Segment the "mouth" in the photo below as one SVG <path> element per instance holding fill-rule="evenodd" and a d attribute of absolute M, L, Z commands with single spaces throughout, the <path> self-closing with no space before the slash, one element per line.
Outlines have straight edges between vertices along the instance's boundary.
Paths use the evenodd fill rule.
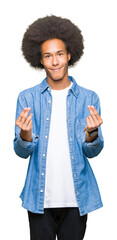
<path fill-rule="evenodd" d="M 61 69 L 63 68 L 61 66 L 60 68 L 57 68 L 51 69 L 51 71 L 55 71 L 56 72 L 60 70 Z"/>

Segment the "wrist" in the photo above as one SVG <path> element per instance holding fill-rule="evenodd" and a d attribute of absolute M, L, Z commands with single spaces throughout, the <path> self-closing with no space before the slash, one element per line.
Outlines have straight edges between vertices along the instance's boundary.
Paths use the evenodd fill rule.
<path fill-rule="evenodd" d="M 28 131 L 25 131 L 21 129 L 20 134 L 20 138 L 21 136 L 22 140 L 30 142 L 32 142 L 32 130 Z"/>
<path fill-rule="evenodd" d="M 92 131 L 87 131 L 86 129 L 86 133 L 88 137 L 94 137 L 98 135 L 98 128 L 97 128 Z"/>
<path fill-rule="evenodd" d="M 89 142 L 93 142 L 95 139 L 96 141 L 96 139 L 98 136 L 98 129 L 96 129 L 90 132 L 86 130 L 86 141 Z"/>

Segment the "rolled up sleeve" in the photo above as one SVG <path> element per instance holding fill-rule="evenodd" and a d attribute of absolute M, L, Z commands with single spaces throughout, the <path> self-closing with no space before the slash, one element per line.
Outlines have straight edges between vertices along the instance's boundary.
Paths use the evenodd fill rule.
<path fill-rule="evenodd" d="M 21 139 L 20 135 L 17 135 L 14 140 L 14 148 L 15 152 L 19 157 L 24 158 L 28 158 L 31 154 L 33 151 L 38 141 L 38 136 L 34 134 L 32 134 L 32 142 L 25 141 Z"/>

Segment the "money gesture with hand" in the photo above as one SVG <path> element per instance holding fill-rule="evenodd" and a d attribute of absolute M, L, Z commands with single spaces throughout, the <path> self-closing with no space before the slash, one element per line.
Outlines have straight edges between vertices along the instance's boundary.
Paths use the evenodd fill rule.
<path fill-rule="evenodd" d="M 89 106 L 88 104 L 88 109 L 90 113 L 90 114 L 86 119 L 87 124 L 84 130 L 85 131 L 86 129 L 87 135 L 86 133 L 86 138 L 87 142 L 90 142 L 97 138 L 98 134 L 92 137 L 90 137 L 90 134 L 91 132 L 96 130 L 103 122 L 103 121 L 99 114 L 95 108 L 94 106 Z"/>
<path fill-rule="evenodd" d="M 32 140 L 32 118 L 33 114 L 31 112 L 30 116 L 29 113 L 31 109 L 30 107 L 26 107 L 28 108 L 24 108 L 23 110 L 16 121 L 16 125 L 21 129 L 20 134 L 20 136 L 23 140 L 31 142 Z"/>

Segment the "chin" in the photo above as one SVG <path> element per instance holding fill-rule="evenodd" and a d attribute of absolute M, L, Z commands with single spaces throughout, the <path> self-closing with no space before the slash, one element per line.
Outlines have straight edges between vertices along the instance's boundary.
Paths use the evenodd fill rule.
<path fill-rule="evenodd" d="M 63 79 L 65 75 L 66 74 L 63 74 L 59 75 L 58 76 L 56 75 L 52 76 L 54 75 L 51 75 L 51 79 L 54 81 L 59 81 L 63 80 Z"/>
<path fill-rule="evenodd" d="M 64 78 L 52 78 L 53 81 L 60 81 Z"/>

